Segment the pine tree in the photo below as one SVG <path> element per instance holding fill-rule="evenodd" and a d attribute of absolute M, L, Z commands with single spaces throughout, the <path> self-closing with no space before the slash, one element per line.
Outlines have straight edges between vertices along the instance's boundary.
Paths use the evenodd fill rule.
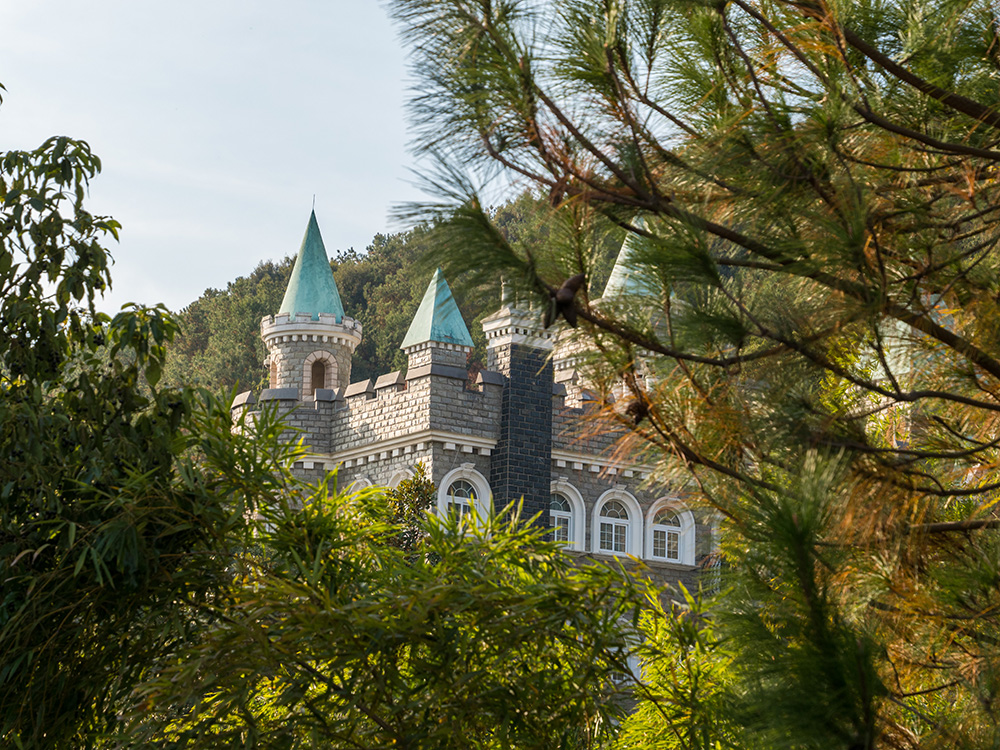
<path fill-rule="evenodd" d="M 413 52 L 420 93 L 413 105 L 416 137 L 424 152 L 439 159 L 440 171 L 429 179 L 445 198 L 411 210 L 442 222 L 441 260 L 450 277 L 465 269 L 475 279 L 504 274 L 523 295 L 564 316 L 589 355 L 588 377 L 607 405 L 600 416 L 628 429 L 625 448 L 656 459 L 658 482 L 691 481 L 723 527 L 722 551 L 732 571 L 708 613 L 730 659 L 728 734 L 672 746 L 844 747 L 983 747 L 1000 743 L 996 706 L 1000 691 L 1000 545 L 997 512 L 1000 387 L 1000 271 L 998 257 L 1000 22 L 993 2 L 916 1 L 640 0 L 394 0 L 390 8 Z M 526 248 L 508 243 L 492 221 L 475 179 L 497 173 L 544 193 L 551 204 L 549 243 Z M 615 227 L 630 237 L 624 263 L 630 293 L 598 301 L 599 289 L 564 284 L 575 275 L 595 276 L 594 240 Z"/>

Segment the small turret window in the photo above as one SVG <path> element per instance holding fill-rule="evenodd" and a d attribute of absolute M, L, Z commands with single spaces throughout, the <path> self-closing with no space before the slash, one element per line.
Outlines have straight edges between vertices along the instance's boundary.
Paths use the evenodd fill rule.
<path fill-rule="evenodd" d="M 270 364 L 269 383 L 269 388 L 277 388 L 278 378 L 278 366 L 276 361 L 272 360 Z"/>
<path fill-rule="evenodd" d="M 320 360 L 315 360 L 311 366 L 311 394 L 314 395 L 317 388 L 326 388 L 326 368 L 324 362 Z"/>

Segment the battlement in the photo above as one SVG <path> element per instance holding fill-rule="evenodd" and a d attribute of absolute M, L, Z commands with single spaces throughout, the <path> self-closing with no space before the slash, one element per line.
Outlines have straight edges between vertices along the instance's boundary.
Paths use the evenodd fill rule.
<path fill-rule="evenodd" d="M 353 352 L 361 342 L 362 327 L 360 322 L 344 315 L 339 323 L 336 315 L 325 313 L 312 314 L 308 313 L 280 313 L 276 315 L 264 317 L 261 322 L 261 335 L 265 343 L 276 342 L 284 343 L 301 341 L 305 342 L 330 343 L 349 346 Z"/>
<path fill-rule="evenodd" d="M 552 351 L 556 338 L 556 333 L 552 330 L 544 328 L 537 312 L 533 310 L 524 310 L 506 306 L 482 320 L 482 327 L 487 340 L 487 349 L 494 349 L 503 345 L 520 344 L 544 351 Z"/>
<path fill-rule="evenodd" d="M 271 403 L 286 417 L 287 425 L 297 433 L 288 437 L 300 438 L 312 453 L 328 455 L 349 454 L 366 446 L 401 440 L 409 436 L 433 432 L 457 436 L 465 436 L 476 445 L 493 445 L 497 438 L 502 380 L 494 373 L 480 373 L 477 389 L 469 389 L 467 372 L 463 369 L 438 365 L 429 365 L 405 374 L 397 371 L 335 389 L 317 389 L 311 398 L 301 399 L 297 388 L 266 388 L 256 398 L 250 391 L 234 398 L 232 409 L 235 417 L 264 403 Z"/>

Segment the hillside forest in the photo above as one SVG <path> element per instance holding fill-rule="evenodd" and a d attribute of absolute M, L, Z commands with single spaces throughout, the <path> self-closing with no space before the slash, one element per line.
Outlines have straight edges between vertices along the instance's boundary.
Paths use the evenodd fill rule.
<path fill-rule="evenodd" d="M 262 262 L 247 275 L 239 277 L 222 289 L 210 288 L 178 314 L 183 330 L 170 347 L 164 378 L 170 386 L 191 385 L 226 391 L 256 390 L 265 386 L 264 350 L 260 335 L 260 319 L 279 310 L 300 239 L 295 237 L 275 253 L 281 258 Z M 352 380 L 359 381 L 406 367 L 406 358 L 399 346 L 416 311 L 433 269 L 426 258 L 436 242 L 437 227 L 425 223 L 403 232 L 376 235 L 363 253 L 326 246 L 345 312 L 362 323 L 363 339 L 353 358 Z M 489 211 L 497 227 L 514 246 L 530 250 L 547 242 L 550 232 L 549 203 L 526 192 Z M 461 277 L 448 279 L 477 348 L 469 359 L 472 367 L 485 364 L 485 341 L 480 322 L 500 306 L 500 282 L 474 285 Z M 589 286 L 595 297 L 603 289 L 623 237 L 613 231 L 593 238 L 595 270 Z"/>

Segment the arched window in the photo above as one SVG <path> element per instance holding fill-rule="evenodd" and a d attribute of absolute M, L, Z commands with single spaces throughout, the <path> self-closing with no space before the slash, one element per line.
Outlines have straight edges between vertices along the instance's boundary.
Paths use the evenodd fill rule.
<path fill-rule="evenodd" d="M 693 515 L 677 498 L 662 498 L 651 505 L 647 518 L 645 545 L 646 555 L 649 559 L 688 565 L 695 565 L 695 524 Z"/>
<path fill-rule="evenodd" d="M 616 487 L 602 494 L 594 505 L 591 526 L 591 548 L 594 553 L 641 557 L 643 553 L 643 512 L 635 497 L 625 490 L 623 484 Z"/>
<path fill-rule="evenodd" d="M 477 495 L 475 488 L 470 482 L 463 479 L 460 479 L 451 483 L 448 489 L 448 502 L 447 513 L 457 515 L 460 520 L 471 514 L 476 501 Z"/>
<path fill-rule="evenodd" d="M 438 516 L 443 517 L 455 512 L 462 519 L 474 510 L 479 516 L 484 518 L 489 514 L 492 496 L 489 484 L 484 476 L 475 469 L 474 465 L 470 461 L 449 472 L 440 480 L 438 492 L 437 507 Z"/>
<path fill-rule="evenodd" d="M 310 394 L 315 395 L 316 388 L 325 388 L 326 380 L 326 368 L 323 361 L 318 359 L 312 362 L 311 369 L 311 387 Z"/>
<path fill-rule="evenodd" d="M 675 512 L 668 508 L 658 512 L 653 520 L 652 531 L 652 557 L 676 562 L 680 562 L 680 548 L 681 526 L 680 520 Z"/>
<path fill-rule="evenodd" d="M 303 362 L 302 377 L 302 390 L 303 398 L 314 398 L 317 389 L 332 387 L 337 388 L 338 368 L 336 360 L 330 352 L 323 350 L 317 350 L 308 355 Z"/>
<path fill-rule="evenodd" d="M 277 388 L 278 378 L 278 365 L 276 360 L 272 359 L 270 364 L 269 381 L 269 388 Z"/>
<path fill-rule="evenodd" d="M 604 503 L 600 513 L 599 532 L 599 551 L 614 554 L 624 554 L 628 551 L 629 541 L 628 537 L 629 525 L 629 514 L 624 505 L 616 500 L 609 500 Z"/>
<path fill-rule="evenodd" d="M 550 511 L 549 516 L 553 542 L 570 543 L 573 539 L 572 509 L 568 498 L 560 493 L 551 493 L 550 498 Z"/>
<path fill-rule="evenodd" d="M 406 469 L 397 470 L 390 478 L 386 486 L 392 489 L 397 488 L 400 483 L 405 480 L 410 479 L 414 476 L 414 471 L 408 468 Z"/>
<path fill-rule="evenodd" d="M 373 486 L 373 482 L 366 477 L 360 477 L 355 479 L 347 485 L 347 492 L 357 492 L 369 488 Z"/>
<path fill-rule="evenodd" d="M 559 477 L 550 482 L 550 524 L 553 528 L 553 540 L 563 541 L 568 549 L 583 551 L 586 538 L 586 505 L 580 492 L 569 482 L 567 477 Z M 565 530 L 565 537 L 557 530 L 556 526 L 562 526 Z"/>

